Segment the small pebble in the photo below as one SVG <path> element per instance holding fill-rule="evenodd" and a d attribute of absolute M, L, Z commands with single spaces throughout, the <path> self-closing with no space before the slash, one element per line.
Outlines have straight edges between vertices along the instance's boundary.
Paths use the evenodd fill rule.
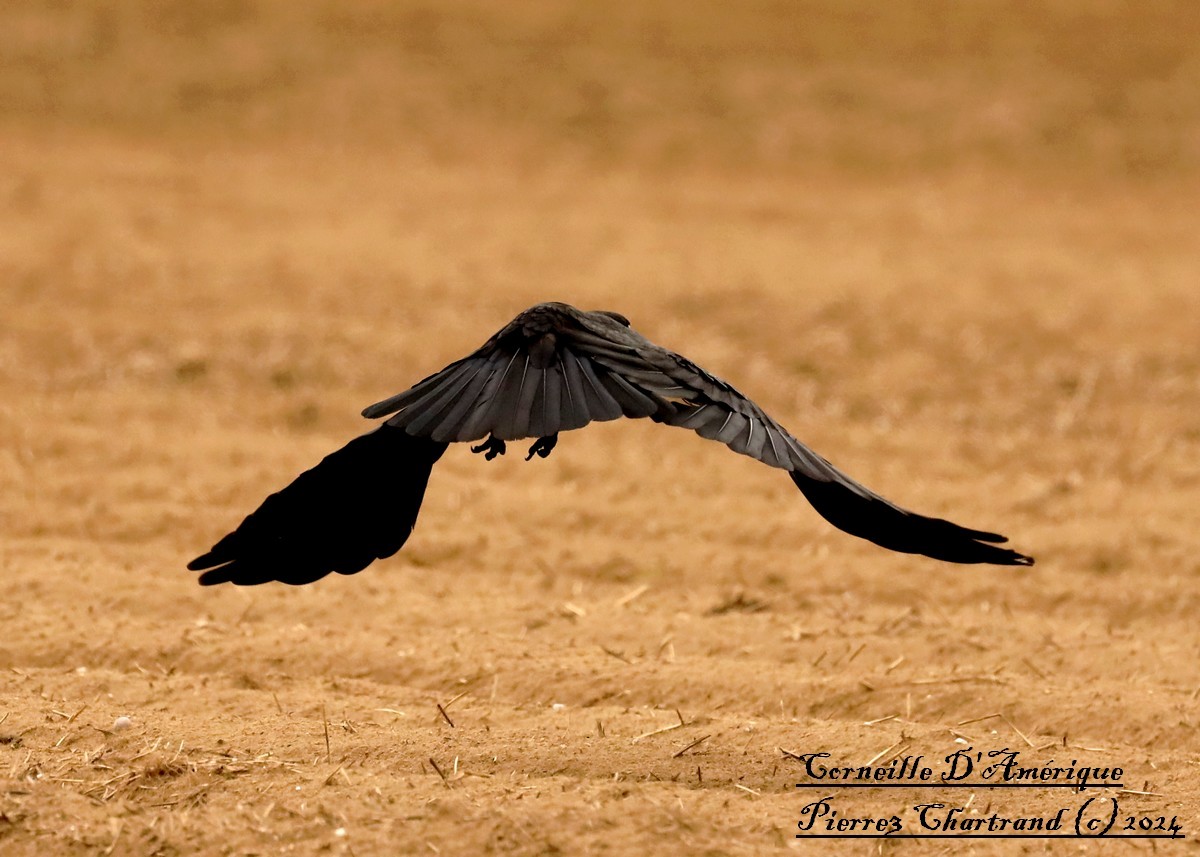
<path fill-rule="evenodd" d="M 130 717 L 122 715 L 116 718 L 112 727 L 112 731 L 117 732 L 127 730 L 133 726 L 133 722 Z"/>

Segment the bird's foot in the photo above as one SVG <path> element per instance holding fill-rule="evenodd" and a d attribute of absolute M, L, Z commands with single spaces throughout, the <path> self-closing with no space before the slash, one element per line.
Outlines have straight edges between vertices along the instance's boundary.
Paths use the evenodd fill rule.
<path fill-rule="evenodd" d="M 555 447 L 558 439 L 557 433 L 551 435 L 539 438 L 531 445 L 525 460 L 529 462 L 535 454 L 542 458 L 546 458 Z"/>
<path fill-rule="evenodd" d="M 506 451 L 506 445 L 504 441 L 489 434 L 488 438 L 482 443 L 476 446 L 471 447 L 472 453 L 485 453 L 485 460 L 490 461 L 498 455 L 504 455 Z"/>

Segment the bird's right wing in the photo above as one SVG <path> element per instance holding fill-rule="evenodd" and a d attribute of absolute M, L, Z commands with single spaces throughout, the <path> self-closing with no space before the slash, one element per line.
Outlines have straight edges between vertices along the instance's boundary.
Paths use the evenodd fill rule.
<path fill-rule="evenodd" d="M 856 481 L 799 441 L 743 393 L 682 356 L 647 342 L 645 346 L 615 343 L 602 336 L 578 338 L 576 347 L 587 346 L 588 357 L 643 395 L 659 402 L 659 409 L 648 415 L 657 422 L 689 429 L 772 466 L 788 470 L 793 481 L 817 511 L 839 529 L 893 550 L 924 555 L 951 562 L 1033 565 L 1033 558 L 994 544 L 1007 541 L 1003 535 L 963 527 L 946 520 L 924 516 L 902 508 Z"/>

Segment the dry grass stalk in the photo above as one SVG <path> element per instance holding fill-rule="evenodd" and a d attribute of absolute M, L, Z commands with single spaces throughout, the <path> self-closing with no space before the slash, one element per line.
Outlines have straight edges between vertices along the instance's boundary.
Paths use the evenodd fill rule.
<path fill-rule="evenodd" d="M 1013 729 L 1022 740 L 1031 748 L 1035 748 L 1035 744 L 1012 722 L 1010 718 L 1002 714 L 1000 716 L 1009 727 Z"/>
<path fill-rule="evenodd" d="M 898 718 L 900 714 L 892 714 L 862 723 L 865 726 L 872 726 Z"/>
<path fill-rule="evenodd" d="M 704 735 L 690 743 L 672 755 L 672 758 L 679 758 L 690 750 L 707 740 L 712 736 L 710 735 Z"/>
<path fill-rule="evenodd" d="M 606 654 L 629 665 L 633 665 L 633 661 L 629 659 L 622 653 L 601 644 L 600 649 Z"/>
<path fill-rule="evenodd" d="M 329 731 L 329 725 L 326 713 L 326 709 L 323 702 L 321 711 L 326 753 L 326 761 L 331 762 L 331 747 Z"/>
<path fill-rule="evenodd" d="M 648 584 L 643 584 L 628 592 L 615 601 L 615 606 L 624 608 L 647 592 L 650 588 Z"/>
<path fill-rule="evenodd" d="M 431 756 L 428 761 L 440 778 L 444 786 L 448 789 L 450 788 L 450 783 L 446 775 L 438 765 L 434 759 Z"/>

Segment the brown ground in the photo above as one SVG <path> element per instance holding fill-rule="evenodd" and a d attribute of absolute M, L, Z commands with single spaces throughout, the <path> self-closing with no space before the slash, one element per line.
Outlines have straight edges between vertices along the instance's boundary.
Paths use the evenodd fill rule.
<path fill-rule="evenodd" d="M 634 3 L 313 2 L 96 3 L 0 6 L 0 562 L 5 590 L 0 645 L 0 849 L 6 854 L 517 854 L 879 852 L 880 841 L 795 842 L 801 766 L 784 753 L 827 751 L 841 764 L 1010 746 L 1029 764 L 1052 760 L 1125 768 L 1121 815 L 1180 816 L 1188 842 L 973 841 L 973 853 L 1187 851 L 1200 835 L 1197 717 L 1200 593 L 1200 288 L 1200 4 L 972 2 Z M 828 527 L 780 474 L 680 430 L 623 422 L 565 436 L 549 460 L 487 462 L 456 447 L 439 464 L 411 545 L 360 575 L 301 588 L 200 589 L 183 567 L 273 490 L 366 427 L 356 412 L 467 352 L 521 308 L 545 298 L 625 312 L 642 332 L 733 380 L 812 446 L 903 505 L 1006 533 L 1040 560 L 1035 568 L 957 567 L 884 551 Z M 887 817 L 932 800 L 1020 816 L 1083 803 L 1073 792 L 829 791 L 845 814 Z M 907 842 L 882 851 L 959 853 L 958 843 Z"/>

